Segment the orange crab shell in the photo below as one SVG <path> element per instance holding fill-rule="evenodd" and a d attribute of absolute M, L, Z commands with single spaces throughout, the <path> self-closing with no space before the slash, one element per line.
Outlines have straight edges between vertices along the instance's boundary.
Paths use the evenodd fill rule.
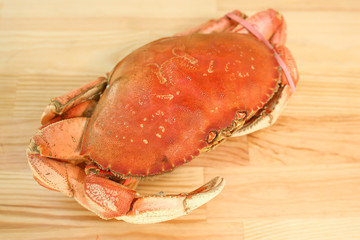
<path fill-rule="evenodd" d="M 87 155 L 102 168 L 123 176 L 142 176 L 158 174 L 168 171 L 190 160 L 211 144 L 209 137 L 214 138 L 217 132 L 230 126 L 236 118 L 242 117 L 251 118 L 273 95 L 281 81 L 279 66 L 272 53 L 264 44 L 251 35 L 234 33 L 215 33 L 203 35 L 198 34 L 160 39 L 142 47 L 132 53 L 117 65 L 111 74 L 108 87 L 104 92 L 89 122 L 83 138 L 82 154 Z"/>

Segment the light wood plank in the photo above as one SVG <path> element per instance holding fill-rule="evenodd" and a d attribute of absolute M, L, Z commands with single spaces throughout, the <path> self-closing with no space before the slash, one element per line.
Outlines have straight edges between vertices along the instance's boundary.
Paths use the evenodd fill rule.
<path fill-rule="evenodd" d="M 336 217 L 338 218 L 312 218 L 296 219 L 277 221 L 268 220 L 260 221 L 246 221 L 244 225 L 245 232 L 244 234 L 244 238 L 250 240 L 260 239 L 265 240 L 271 240 L 275 239 L 280 240 L 290 240 L 313 239 L 331 240 L 346 239 L 360 239 L 360 233 L 359 229 L 360 225 L 360 220 L 358 217 L 350 218 Z"/>
<path fill-rule="evenodd" d="M 303 218 L 315 218 L 358 217 L 360 213 L 360 203 L 358 199 L 360 195 L 359 187 L 360 181 L 360 163 L 354 164 L 330 164 L 299 166 L 273 166 L 233 168 L 206 168 L 205 173 L 207 177 L 218 175 L 223 176 L 227 181 L 227 185 L 221 194 L 213 201 L 207 204 L 208 210 L 208 221 L 215 222 L 242 222 L 245 220 L 281 220 Z"/>

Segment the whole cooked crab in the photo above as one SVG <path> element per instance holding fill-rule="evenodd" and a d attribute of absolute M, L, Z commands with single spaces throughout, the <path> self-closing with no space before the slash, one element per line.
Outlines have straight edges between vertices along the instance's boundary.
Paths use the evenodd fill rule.
<path fill-rule="evenodd" d="M 32 139 L 27 152 L 28 160 L 35 177 L 39 184 L 49 189 L 62 192 L 75 199 L 86 208 L 106 219 L 114 218 L 134 223 L 150 223 L 168 220 L 187 214 L 216 196 L 224 186 L 224 180 L 216 178 L 192 192 L 175 195 L 160 194 L 143 197 L 134 190 L 140 178 L 168 172 L 192 159 L 201 153 L 212 149 L 228 137 L 246 134 L 273 124 L 293 91 L 289 84 L 294 87 L 299 79 L 294 58 L 285 46 L 286 26 L 284 19 L 280 14 L 271 9 L 256 14 L 245 21 L 246 16 L 237 11 L 231 13 L 215 21 L 210 21 L 192 30 L 152 42 L 134 51 L 115 66 L 111 73 L 55 99 L 46 108 L 41 118 L 42 127 Z"/>

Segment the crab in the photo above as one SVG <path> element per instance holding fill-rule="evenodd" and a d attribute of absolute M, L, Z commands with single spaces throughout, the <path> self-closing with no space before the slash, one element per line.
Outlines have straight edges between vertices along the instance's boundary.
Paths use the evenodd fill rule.
<path fill-rule="evenodd" d="M 83 206 L 104 219 L 114 218 L 132 223 L 152 223 L 170 220 L 189 213 L 218 195 L 225 185 L 224 179 L 217 177 L 190 193 L 141 195 L 135 191 L 138 182 L 143 178 L 166 173 L 190 161 L 201 153 L 209 151 L 229 137 L 244 135 L 271 125 L 275 122 L 292 93 L 299 78 L 295 61 L 285 44 L 286 34 L 286 24 L 282 15 L 270 9 L 248 17 L 238 11 L 234 11 L 217 20 L 212 20 L 194 29 L 152 42 L 134 51 L 117 64 L 112 72 L 64 95 L 53 99 L 45 109 L 41 119 L 42 126 L 31 140 L 27 152 L 28 161 L 36 181 L 44 187 L 73 197 Z"/>

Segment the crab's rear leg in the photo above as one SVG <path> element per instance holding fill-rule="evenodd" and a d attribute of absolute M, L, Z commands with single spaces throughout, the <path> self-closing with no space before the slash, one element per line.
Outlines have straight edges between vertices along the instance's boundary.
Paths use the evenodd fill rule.
<path fill-rule="evenodd" d="M 222 17 L 216 20 L 210 20 L 205 23 L 198 26 L 189 30 L 175 34 L 175 36 L 182 36 L 191 34 L 196 33 L 201 33 L 205 34 L 215 32 L 228 32 L 238 26 L 237 22 L 232 20 L 225 16 Z M 246 15 L 237 10 L 236 10 L 231 13 L 233 13 L 240 17 L 245 18 L 246 18 Z"/>
<path fill-rule="evenodd" d="M 250 25 L 267 41 L 271 44 L 276 51 L 281 57 L 292 79 L 294 85 L 296 85 L 298 81 L 299 77 L 295 60 L 291 53 L 289 49 L 285 46 L 287 33 L 286 34 L 287 28 L 286 21 L 282 15 L 276 11 L 272 9 L 268 9 L 268 10 L 260 12 L 246 19 L 246 22 Z M 232 32 L 241 33 L 249 33 L 249 29 L 245 28 L 242 24 L 238 24 L 238 26 L 233 29 L 232 28 Z M 287 74 L 282 74 L 282 85 L 289 85 L 289 79 L 285 75 Z M 234 15 L 233 13 L 229 13 L 228 15 Z M 234 19 L 239 16 L 235 15 Z M 251 33 L 256 35 L 254 32 Z M 282 70 L 285 71 L 284 67 Z"/>
<path fill-rule="evenodd" d="M 286 41 L 286 23 L 282 15 L 276 11 L 272 9 L 267 9 L 269 10 L 262 11 L 255 14 L 246 19 L 246 22 L 254 27 L 265 39 L 269 41 L 273 44 L 280 45 L 284 45 Z M 247 28 L 240 24 L 239 24 L 231 31 L 238 33 L 248 33 L 250 34 Z"/>
<path fill-rule="evenodd" d="M 51 100 L 50 104 L 46 107 L 42 115 L 41 120 L 41 124 L 43 125 L 67 118 L 84 116 L 88 116 L 96 104 L 96 101 L 98 97 L 104 90 L 107 84 L 107 79 L 104 77 L 99 77 L 98 79 L 81 87 L 71 91 L 66 94 L 62 95 Z M 64 115 L 62 114 L 67 113 Z"/>

